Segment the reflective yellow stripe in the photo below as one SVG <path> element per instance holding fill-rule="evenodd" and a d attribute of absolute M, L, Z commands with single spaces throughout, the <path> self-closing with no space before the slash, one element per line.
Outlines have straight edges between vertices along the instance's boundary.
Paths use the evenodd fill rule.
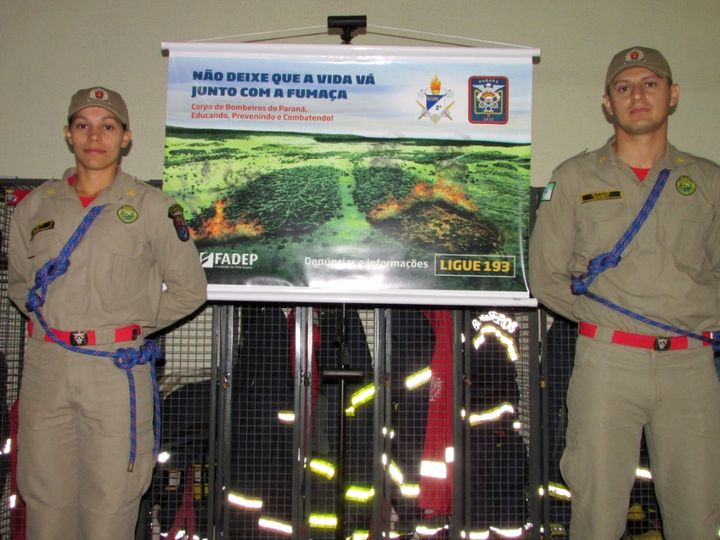
<path fill-rule="evenodd" d="M 388 468 L 388 473 L 393 481 L 398 485 L 402 485 L 404 479 L 404 475 L 402 471 L 398 465 L 394 461 L 390 461 Z"/>
<path fill-rule="evenodd" d="M 333 529 L 337 527 L 337 517 L 333 514 L 310 514 L 309 519 L 309 525 L 314 528 Z"/>
<path fill-rule="evenodd" d="M 345 498 L 346 500 L 364 503 L 370 501 L 374 496 L 374 488 L 368 488 L 360 486 L 349 486 L 345 493 Z"/>
<path fill-rule="evenodd" d="M 463 531 L 461 533 L 461 538 L 467 538 L 470 540 L 486 540 L 490 538 L 490 530 L 485 530 L 483 531 L 471 531 L 467 532 Z"/>
<path fill-rule="evenodd" d="M 373 383 L 371 383 L 359 389 L 351 395 L 350 400 L 351 404 L 355 407 L 357 407 L 368 402 L 374 398 L 375 392 L 375 387 Z"/>
<path fill-rule="evenodd" d="M 259 498 L 255 498 L 247 497 L 239 493 L 230 491 L 227 497 L 228 503 L 234 506 L 252 510 L 259 510 L 263 508 L 263 501 Z"/>
<path fill-rule="evenodd" d="M 505 334 L 493 325 L 488 324 L 483 326 L 479 330 L 479 334 L 474 338 L 473 343 L 474 346 L 477 350 L 485 341 L 485 335 L 489 333 L 494 334 L 498 340 L 506 349 L 510 361 L 515 362 L 519 356 L 513 339 Z"/>
<path fill-rule="evenodd" d="M 426 477 L 434 478 L 443 479 L 447 478 L 447 467 L 446 463 L 437 461 L 422 460 L 420 468 L 420 475 Z"/>
<path fill-rule="evenodd" d="M 548 490 L 551 497 L 563 500 L 571 500 L 571 493 L 569 489 L 565 486 L 563 484 L 550 482 L 548 486 Z"/>
<path fill-rule="evenodd" d="M 284 410 L 282 411 L 278 411 L 278 414 L 277 414 L 279 422 L 285 424 L 293 424 L 295 419 L 294 411 L 288 411 Z"/>
<path fill-rule="evenodd" d="M 503 538 L 518 538 L 522 537 L 524 529 L 525 528 L 521 527 L 510 529 L 504 529 L 490 526 L 490 529 L 494 534 Z"/>
<path fill-rule="evenodd" d="M 350 396 L 350 406 L 346 408 L 345 412 L 346 416 L 353 416 L 358 407 L 369 402 L 374 398 L 375 392 L 375 388 L 374 383 L 371 383 L 359 389 Z"/>
<path fill-rule="evenodd" d="M 405 385 L 407 389 L 412 390 L 420 386 L 429 382 L 432 377 L 432 373 L 430 368 L 426 367 L 406 377 L 405 381 Z"/>
<path fill-rule="evenodd" d="M 471 426 L 495 421 L 499 419 L 504 415 L 510 414 L 514 414 L 515 410 L 512 404 L 505 402 L 498 406 L 480 413 L 471 413 L 469 416 L 468 421 Z"/>
<path fill-rule="evenodd" d="M 271 530 L 276 532 L 287 536 L 291 536 L 293 531 L 291 524 L 282 521 L 267 517 L 261 517 L 258 521 L 259 528 L 267 530 Z"/>
<path fill-rule="evenodd" d="M 335 466 L 331 463 L 325 460 L 317 459 L 312 459 L 309 464 L 309 468 L 315 473 L 319 475 L 328 479 L 332 479 L 335 475 L 336 471 Z"/>
<path fill-rule="evenodd" d="M 400 492 L 403 497 L 408 498 L 417 498 L 420 493 L 420 488 L 419 484 L 400 484 Z"/>
<path fill-rule="evenodd" d="M 435 536 L 445 530 L 445 527 L 431 527 L 424 525 L 418 525 L 415 530 L 418 536 L 425 537 L 430 537 Z"/>

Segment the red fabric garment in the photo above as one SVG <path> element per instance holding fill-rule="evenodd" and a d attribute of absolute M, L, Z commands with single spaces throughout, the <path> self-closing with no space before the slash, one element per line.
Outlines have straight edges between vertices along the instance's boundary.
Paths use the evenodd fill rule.
<path fill-rule="evenodd" d="M 13 188 L 9 188 L 5 190 L 5 202 L 6 206 L 16 206 L 23 199 L 32 191 L 31 189 Z"/>
<path fill-rule="evenodd" d="M 11 438 L 10 469 L 10 494 L 16 496 L 16 506 L 10 510 L 10 526 L 13 540 L 25 540 L 26 536 L 26 509 L 25 504 L 18 491 L 17 486 L 18 425 L 19 419 L 19 400 L 16 400 L 11 409 L 11 430 L 10 434 Z"/>
<path fill-rule="evenodd" d="M 185 533 L 184 537 L 192 539 L 196 532 L 196 521 L 195 510 L 193 504 L 193 493 L 194 471 L 192 466 L 186 470 L 183 493 L 181 503 L 176 512 L 175 517 L 167 538 L 171 539 L 175 539 L 180 530 L 184 529 Z"/>
<path fill-rule="evenodd" d="M 422 310 L 432 327 L 435 335 L 435 342 L 430 366 L 432 374 L 430 385 L 429 402 L 422 461 L 446 462 L 446 448 L 453 447 L 453 398 L 452 375 L 452 352 L 453 344 L 451 311 L 446 310 Z M 450 514 L 452 507 L 452 465 L 447 463 L 447 477 L 441 479 L 421 475 L 418 505 L 425 510 L 439 514 Z"/>
<path fill-rule="evenodd" d="M 95 200 L 96 196 L 83 196 L 77 195 L 83 207 L 87 207 L 91 202 Z M 71 175 L 67 180 L 69 185 L 73 186 L 77 180 L 77 175 Z"/>
<path fill-rule="evenodd" d="M 650 168 L 640 168 L 632 167 L 632 169 L 635 174 L 640 181 L 643 181 L 646 177 L 650 170 Z"/>

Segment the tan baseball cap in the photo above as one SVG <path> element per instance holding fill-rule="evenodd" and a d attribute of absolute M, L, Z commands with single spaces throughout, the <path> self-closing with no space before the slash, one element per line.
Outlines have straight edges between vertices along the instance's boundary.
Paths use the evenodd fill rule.
<path fill-rule="evenodd" d="M 129 120 L 127 107 L 121 95 L 113 90 L 98 86 L 79 90 L 72 96 L 68 112 L 68 123 L 70 122 L 74 114 L 80 110 L 87 107 L 96 106 L 104 108 L 111 112 L 118 118 L 125 128 L 129 128 Z"/>
<path fill-rule="evenodd" d="M 619 52 L 614 56 L 609 65 L 606 76 L 605 86 L 606 90 L 618 74 L 624 70 L 633 67 L 645 67 L 660 76 L 672 79 L 672 74 L 668 63 L 664 56 L 658 50 L 651 48 L 639 46 L 635 46 Z"/>

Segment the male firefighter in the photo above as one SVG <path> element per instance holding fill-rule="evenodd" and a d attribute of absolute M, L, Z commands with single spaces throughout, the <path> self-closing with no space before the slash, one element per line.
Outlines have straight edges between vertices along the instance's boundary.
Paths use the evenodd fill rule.
<path fill-rule="evenodd" d="M 605 79 L 604 110 L 614 126 L 614 134 L 602 148 L 573 157 L 558 167 L 543 193 L 530 243 L 530 280 L 532 293 L 549 309 L 579 323 L 575 362 L 568 391 L 568 428 L 561 469 L 572 495 L 570 534 L 572 539 L 617 540 L 623 533 L 638 460 L 642 429 L 648 442 L 652 476 L 663 519 L 665 536 L 671 540 L 716 539 L 720 522 L 720 385 L 713 364 L 712 330 L 720 328 L 720 168 L 711 162 L 677 149 L 668 142 L 668 118 L 678 102 L 679 90 L 665 57 L 655 49 L 637 46 L 618 52 L 610 62 Z"/>

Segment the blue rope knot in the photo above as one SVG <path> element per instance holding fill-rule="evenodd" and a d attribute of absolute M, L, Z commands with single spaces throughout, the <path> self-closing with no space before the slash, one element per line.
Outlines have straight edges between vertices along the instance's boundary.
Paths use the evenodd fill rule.
<path fill-rule="evenodd" d="M 115 365 L 117 367 L 124 370 L 129 371 L 136 365 L 140 365 L 142 358 L 141 353 L 137 349 L 129 348 L 120 348 L 112 354 L 112 358 Z"/>
<path fill-rule="evenodd" d="M 588 265 L 588 270 L 590 274 L 596 274 L 618 265 L 621 260 L 620 254 L 611 251 L 606 253 L 601 254 L 591 259 Z"/>
<path fill-rule="evenodd" d="M 621 260 L 621 257 L 617 250 L 614 250 L 609 252 L 603 253 L 591 259 L 587 264 L 588 271 L 578 276 L 571 276 L 571 292 L 575 295 L 586 295 L 591 284 L 599 274 L 608 269 L 617 266 Z"/>
<path fill-rule="evenodd" d="M 35 278 L 35 284 L 29 291 L 26 306 L 31 312 L 44 305 L 48 287 L 55 279 L 66 272 L 69 267 L 69 258 L 65 256 L 59 255 L 45 263 L 37 272 Z"/>
<path fill-rule="evenodd" d="M 132 369 L 135 365 L 143 365 L 154 361 L 161 357 L 161 350 L 155 341 L 151 340 L 146 340 L 138 349 L 132 348 L 120 348 L 113 352 L 111 356 L 116 367 L 127 371 Z"/>
<path fill-rule="evenodd" d="M 129 394 L 130 436 L 130 457 L 127 471 L 132 472 L 136 456 L 137 440 L 136 397 L 135 383 L 132 368 L 137 365 L 150 364 L 151 379 L 153 388 L 154 434 L 153 454 L 157 458 L 159 453 L 160 437 L 160 409 L 159 392 L 156 377 L 155 362 L 162 354 L 160 348 L 154 340 L 146 340 L 138 349 L 130 348 L 120 348 L 111 354 L 115 366 L 125 371 L 128 380 Z"/>
<path fill-rule="evenodd" d="M 571 279 L 571 290 L 572 294 L 577 295 L 584 295 L 588 293 L 589 284 L 580 276 L 576 277 L 572 276 Z"/>

